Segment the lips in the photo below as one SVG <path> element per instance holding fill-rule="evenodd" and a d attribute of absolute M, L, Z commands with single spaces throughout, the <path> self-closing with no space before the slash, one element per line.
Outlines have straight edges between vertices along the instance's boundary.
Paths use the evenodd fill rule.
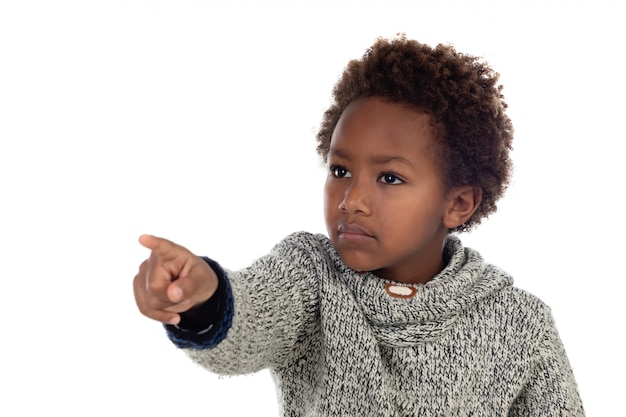
<path fill-rule="evenodd" d="M 362 238 L 375 238 L 369 232 L 360 226 L 351 222 L 350 224 L 340 224 L 338 228 L 338 233 L 340 237 L 347 238 L 355 239 Z"/>

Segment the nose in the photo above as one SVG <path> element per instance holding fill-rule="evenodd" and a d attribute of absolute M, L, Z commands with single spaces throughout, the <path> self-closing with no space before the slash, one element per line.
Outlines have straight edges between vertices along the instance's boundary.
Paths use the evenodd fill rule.
<path fill-rule="evenodd" d="M 358 214 L 371 215 L 371 190 L 368 190 L 368 187 L 354 180 L 345 191 L 344 196 L 339 206 L 340 210 L 348 214 Z"/>

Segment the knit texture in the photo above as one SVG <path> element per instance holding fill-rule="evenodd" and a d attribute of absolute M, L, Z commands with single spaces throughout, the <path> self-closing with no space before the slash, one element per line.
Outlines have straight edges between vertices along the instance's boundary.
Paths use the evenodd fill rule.
<path fill-rule="evenodd" d="M 271 253 L 241 271 L 226 271 L 231 287 L 235 313 L 225 338 L 212 349 L 185 349 L 192 359 L 212 372 L 225 375 L 250 373 L 269 367 L 274 377 L 279 396 L 281 415 L 287 416 L 584 416 L 583 409 L 571 369 L 548 308 L 534 296 L 513 287 L 510 275 L 485 262 L 476 251 L 463 247 L 459 239 L 451 235 L 445 245 L 446 268 L 425 285 L 415 285 L 416 295 L 407 299 L 393 298 L 383 288 L 389 282 L 370 273 L 359 274 L 345 266 L 327 237 L 297 232 L 278 244 Z"/>

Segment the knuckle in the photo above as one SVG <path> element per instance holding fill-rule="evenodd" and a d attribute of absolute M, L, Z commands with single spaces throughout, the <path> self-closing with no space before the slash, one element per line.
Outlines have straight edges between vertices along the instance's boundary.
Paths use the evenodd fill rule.
<path fill-rule="evenodd" d="M 148 279 L 146 282 L 146 289 L 148 292 L 153 294 L 162 292 L 163 290 L 162 286 L 157 280 L 153 279 Z"/>
<path fill-rule="evenodd" d="M 151 313 L 152 310 L 144 303 L 138 303 L 137 305 L 140 312 L 141 313 L 146 316 L 150 317 Z"/>
<path fill-rule="evenodd" d="M 160 310 L 164 308 L 164 303 L 160 300 L 156 298 L 152 297 L 149 297 L 145 302 L 146 306 L 151 310 Z"/>
<path fill-rule="evenodd" d="M 139 269 L 137 275 L 140 276 L 146 276 L 149 270 L 149 260 L 147 259 L 140 264 Z"/>
<path fill-rule="evenodd" d="M 184 279 L 180 279 L 178 283 L 179 284 L 177 284 L 184 294 L 188 296 L 193 294 L 195 291 L 197 286 L 194 280 L 190 278 L 186 278 Z"/>

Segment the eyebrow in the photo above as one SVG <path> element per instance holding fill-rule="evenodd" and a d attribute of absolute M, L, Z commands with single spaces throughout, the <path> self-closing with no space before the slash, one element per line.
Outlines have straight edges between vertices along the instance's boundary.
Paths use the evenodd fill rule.
<path fill-rule="evenodd" d="M 401 156 L 397 155 L 377 155 L 370 159 L 372 163 L 379 165 L 385 164 L 396 161 L 399 162 L 404 163 L 412 167 L 413 166 L 409 160 Z M 342 150 L 331 147 L 329 150 L 329 154 L 331 154 L 337 157 L 345 159 L 350 159 L 348 153 Z"/>

